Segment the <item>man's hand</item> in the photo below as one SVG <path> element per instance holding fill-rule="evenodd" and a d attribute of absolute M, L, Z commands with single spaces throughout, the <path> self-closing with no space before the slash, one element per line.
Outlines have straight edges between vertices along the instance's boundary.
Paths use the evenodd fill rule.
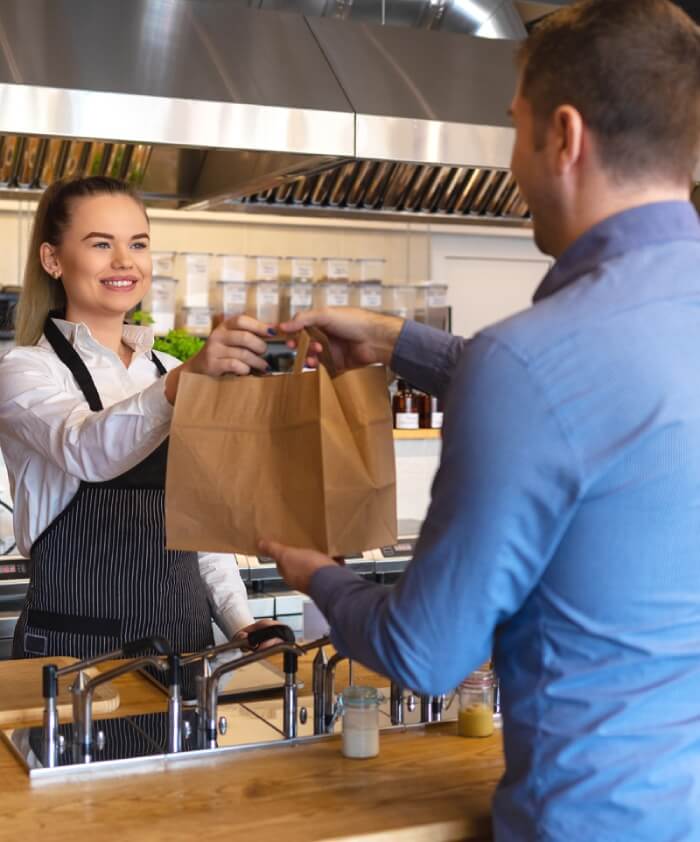
<path fill-rule="evenodd" d="M 273 542 L 261 541 L 260 546 L 261 554 L 272 558 L 276 561 L 278 569 L 286 583 L 293 589 L 309 594 L 311 580 L 315 572 L 324 567 L 337 565 L 332 558 L 314 550 L 297 548 L 287 546 Z"/>
<path fill-rule="evenodd" d="M 298 313 L 293 320 L 280 325 L 280 329 L 283 333 L 294 334 L 307 327 L 314 326 L 320 328 L 329 338 L 333 360 L 338 371 L 365 366 L 375 363 L 390 364 L 395 345 L 404 323 L 403 319 L 391 316 L 386 316 L 369 311 L 355 308 L 342 307 L 305 311 Z M 310 356 L 306 364 L 315 365 L 317 347 L 313 345 L 310 349 Z M 294 339 L 289 341 L 290 347 L 295 347 Z"/>

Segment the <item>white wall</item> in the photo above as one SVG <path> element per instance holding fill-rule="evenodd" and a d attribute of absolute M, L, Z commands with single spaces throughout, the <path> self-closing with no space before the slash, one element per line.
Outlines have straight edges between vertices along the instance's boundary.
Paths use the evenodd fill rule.
<path fill-rule="evenodd" d="M 529 306 L 535 289 L 551 264 L 551 259 L 545 256 L 535 247 L 530 230 L 494 229 L 494 233 L 437 233 L 432 237 L 432 279 L 448 282 L 448 302 L 452 307 L 453 333 L 468 336 L 487 326 Z"/>

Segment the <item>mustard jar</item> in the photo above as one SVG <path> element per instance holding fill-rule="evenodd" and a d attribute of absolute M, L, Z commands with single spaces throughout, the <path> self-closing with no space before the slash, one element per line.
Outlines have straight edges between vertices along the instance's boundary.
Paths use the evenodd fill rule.
<path fill-rule="evenodd" d="M 459 685 L 458 692 L 459 703 L 458 724 L 458 735 L 465 737 L 484 737 L 489 736 L 493 733 L 494 727 L 493 715 L 494 709 L 494 697 L 497 681 L 493 670 L 483 668 L 473 672 Z"/>

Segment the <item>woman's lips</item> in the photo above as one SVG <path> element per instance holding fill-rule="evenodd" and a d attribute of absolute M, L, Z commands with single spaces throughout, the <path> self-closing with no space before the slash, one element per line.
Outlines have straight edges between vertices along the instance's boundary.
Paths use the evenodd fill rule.
<path fill-rule="evenodd" d="M 137 279 L 133 278 L 109 278 L 100 280 L 101 284 L 112 291 L 121 292 L 127 292 L 133 290 L 137 284 Z"/>

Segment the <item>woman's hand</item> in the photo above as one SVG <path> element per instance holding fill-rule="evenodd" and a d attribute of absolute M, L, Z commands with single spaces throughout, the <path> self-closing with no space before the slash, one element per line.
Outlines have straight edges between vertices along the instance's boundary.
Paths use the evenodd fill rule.
<path fill-rule="evenodd" d="M 234 637 L 234 640 L 245 638 L 252 632 L 266 627 L 280 625 L 280 621 L 268 618 L 257 621 L 254 623 L 239 630 Z M 258 646 L 256 650 L 266 649 L 283 642 L 280 638 L 274 638 L 265 641 Z"/>
<path fill-rule="evenodd" d="M 248 375 L 253 371 L 266 372 L 270 369 L 263 357 L 267 350 L 267 344 L 264 338 L 275 333 L 272 327 L 246 315 L 238 315 L 219 322 L 210 335 L 202 349 L 188 361 L 168 373 L 166 381 L 165 394 L 170 403 L 174 405 L 180 374 L 186 372 L 216 376 L 225 374 Z"/>

